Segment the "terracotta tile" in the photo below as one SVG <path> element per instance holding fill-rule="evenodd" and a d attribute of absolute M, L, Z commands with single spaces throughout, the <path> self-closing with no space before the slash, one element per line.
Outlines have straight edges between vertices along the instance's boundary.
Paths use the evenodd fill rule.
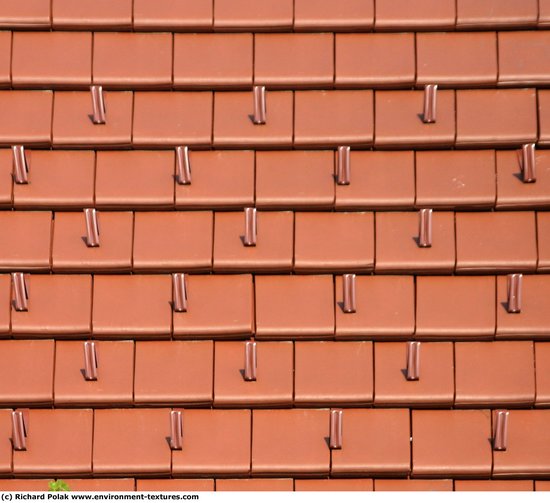
<path fill-rule="evenodd" d="M 508 443 L 506 451 L 493 451 L 493 477 L 540 476 L 548 477 L 550 473 L 550 460 L 548 455 L 550 448 L 550 433 L 546 426 L 550 418 L 550 410 L 513 410 L 509 412 L 508 431 Z"/>
<path fill-rule="evenodd" d="M 295 144 L 301 146 L 308 146 L 323 145 L 321 146 L 360 145 L 367 146 L 372 144 L 374 135 L 373 126 L 373 92 L 369 90 L 353 90 L 351 91 L 299 91 L 295 93 Z"/>
<path fill-rule="evenodd" d="M 459 90 L 456 94 L 457 103 L 456 126 L 457 134 L 456 139 L 457 145 L 466 146 L 506 146 L 536 141 L 537 135 L 536 94 L 534 89 L 491 90 Z"/>
<path fill-rule="evenodd" d="M 132 0 L 80 0 L 78 3 L 71 0 L 52 0 L 52 22 L 55 29 L 91 29 L 95 28 L 103 30 L 108 29 L 114 30 L 119 29 L 129 29 L 132 25 Z"/>
<path fill-rule="evenodd" d="M 539 128 L 539 140 L 538 144 L 546 146 L 550 145 L 550 91 L 544 90 L 538 90 L 538 106 Z"/>
<path fill-rule="evenodd" d="M 292 342 L 263 342 L 257 343 L 257 356 L 258 360 L 257 377 L 256 381 L 245 381 L 243 372 L 245 353 L 245 344 L 241 342 L 216 342 L 215 362 L 214 401 L 215 405 L 224 407 L 241 406 L 288 406 L 292 404 L 294 385 L 294 350 Z"/>
<path fill-rule="evenodd" d="M 170 87 L 172 83 L 172 35 L 167 33 L 150 33 L 146 34 L 132 33 L 94 33 L 93 67 L 93 82 L 109 88 L 157 88 Z"/>
<path fill-rule="evenodd" d="M 351 479 L 295 479 L 295 491 L 373 491 L 373 483 L 372 479 L 349 478 Z"/>
<path fill-rule="evenodd" d="M 83 212 L 65 212 L 56 214 L 54 225 L 52 255 L 52 267 L 54 271 L 92 271 L 131 271 L 132 257 L 133 224 L 134 218 L 132 212 L 98 212 L 97 217 L 100 228 L 100 247 L 88 247 L 86 243 L 86 222 Z"/>
<path fill-rule="evenodd" d="M 429 30 L 438 29 L 453 29 L 455 24 L 455 2 L 451 0 L 418 0 L 414 2 L 410 2 L 406 0 L 376 0 L 376 7 L 375 28 L 378 30 L 395 30 L 412 29 L 416 30 L 423 29 Z"/>
<path fill-rule="evenodd" d="M 331 275 L 317 276 L 294 275 L 294 276 L 255 276 L 256 328 L 256 337 L 261 338 L 275 338 L 279 339 L 311 337 L 332 337 L 334 333 L 333 280 Z"/>
<path fill-rule="evenodd" d="M 94 405 L 107 406 L 112 406 L 116 404 L 133 404 L 134 352 L 134 343 L 130 341 L 100 341 L 95 343 L 98 366 L 98 376 L 96 381 L 87 381 L 83 375 L 84 363 L 84 346 L 82 341 L 56 341 L 56 348 L 54 389 L 56 406 Z"/>
<path fill-rule="evenodd" d="M 0 270 L 48 270 L 50 266 L 50 257 L 52 213 L 48 211 L 34 212 L 11 212 L 1 211 L 0 216 L 0 235 L 2 235 L 2 256 L 0 260 Z"/>
<path fill-rule="evenodd" d="M 415 43 L 414 34 L 410 33 L 388 34 L 378 33 L 360 34 L 336 34 L 336 54 L 335 83 L 336 87 L 357 86 L 394 87 L 412 85 L 415 80 Z M 387 57 L 389 52 L 392 57 Z"/>
<path fill-rule="evenodd" d="M 537 261 L 536 225 L 534 212 L 508 212 L 504 213 L 456 213 L 457 271 L 466 272 L 489 271 L 511 271 L 515 272 L 536 270 Z"/>
<path fill-rule="evenodd" d="M 538 272 L 544 272 L 550 270 L 550 213 L 544 212 L 537 212 L 537 234 L 538 256 Z"/>
<path fill-rule="evenodd" d="M 448 339 L 453 338 L 476 339 L 488 339 L 493 337 L 495 332 L 495 278 L 491 276 L 478 276 L 476 277 L 418 277 L 416 281 L 416 337 L 422 339 Z"/>
<path fill-rule="evenodd" d="M 205 271 L 211 269 L 212 263 L 213 212 L 141 212 L 135 214 L 133 257 L 133 264 L 134 270 L 158 270 L 162 271 L 191 270 Z"/>
<path fill-rule="evenodd" d="M 330 422 L 328 409 L 289 409 L 285 410 L 253 410 L 252 453 L 252 472 L 255 476 L 262 475 L 328 475 L 330 468 L 330 451 L 326 438 L 329 433 Z"/>
<path fill-rule="evenodd" d="M 496 204 L 497 208 L 521 208 L 546 207 L 550 206 L 550 154 L 544 150 L 538 150 L 535 154 L 536 183 L 524 183 L 521 168 L 521 151 L 501 151 L 497 152 L 497 200 Z"/>
<path fill-rule="evenodd" d="M 216 212 L 215 219 L 214 246 L 214 268 L 215 272 L 252 271 L 291 271 L 293 263 L 294 239 L 294 212 L 257 212 L 258 229 L 257 242 L 255 246 L 244 246 L 245 218 L 244 212 Z"/>
<path fill-rule="evenodd" d="M 376 217 L 376 262 L 375 269 L 377 273 L 397 273 L 401 272 L 430 273 L 452 273 L 455 265 L 455 229 L 453 212 L 433 212 L 433 230 L 432 247 L 422 248 L 418 246 L 419 213 L 415 212 L 377 212 Z"/>
<path fill-rule="evenodd" d="M 471 28 L 483 29 L 495 27 L 522 27 L 535 25 L 537 21 L 537 13 L 538 9 L 537 0 L 457 0 L 457 28 L 462 29 L 473 29 Z"/>
<path fill-rule="evenodd" d="M 124 338 L 129 336 L 133 338 L 148 337 L 168 337 L 171 332 L 172 315 L 171 310 L 171 279 L 169 275 L 127 276 L 101 276 L 95 275 L 94 280 L 93 319 L 93 332 L 96 337 L 115 337 Z"/>
<path fill-rule="evenodd" d="M 416 39 L 417 61 L 417 85 L 435 84 L 446 86 L 453 86 L 470 87 L 496 84 L 497 76 L 497 41 L 495 33 L 418 33 Z M 475 53 L 475 57 L 471 56 Z"/>
<path fill-rule="evenodd" d="M 13 155 L 11 149 L 0 149 L 0 208 L 11 207 L 13 203 L 13 186 L 15 185 L 13 182 Z"/>
<path fill-rule="evenodd" d="M 550 343 L 544 342 L 538 342 L 534 344 L 535 348 L 536 390 L 536 395 L 535 406 L 549 407 L 550 403 Z"/>
<path fill-rule="evenodd" d="M 453 491 L 453 481 L 449 479 L 432 480 L 410 479 L 378 479 L 374 481 L 374 490 L 377 491 Z"/>
<path fill-rule="evenodd" d="M 3 120 L 0 129 L 0 144 L 9 146 L 19 144 L 42 146 L 46 146 L 51 143 L 52 123 L 53 91 L 0 91 L 0 108 L 2 112 Z"/>
<path fill-rule="evenodd" d="M 183 431 L 186 432 L 183 441 L 183 449 L 172 453 L 172 474 L 204 474 L 227 475 L 248 474 L 250 470 L 251 448 L 251 410 L 186 410 L 182 412 L 183 420 Z"/>
<path fill-rule="evenodd" d="M 478 407 L 487 406 L 495 407 L 518 406 L 529 407 L 533 405 L 535 398 L 535 381 L 534 350 L 532 342 L 463 342 L 455 344 L 455 363 L 456 393 L 455 402 L 456 406 Z"/>
<path fill-rule="evenodd" d="M 12 32 L 4 31 L 0 33 L 0 87 L 11 87 L 11 73 L 12 51 Z"/>
<path fill-rule="evenodd" d="M 14 184 L 14 207 L 21 208 L 68 209 L 89 207 L 93 206 L 94 196 L 95 157 L 94 151 L 60 151 L 38 150 L 25 150 L 29 169 L 28 176 L 29 184 Z M 9 161 L 6 157 L 6 163 L 9 163 L 11 173 L 13 158 L 10 151 Z"/>
<path fill-rule="evenodd" d="M 40 475 L 51 474 L 57 476 L 72 474 L 90 474 L 92 470 L 92 443 L 94 420 L 94 412 L 90 409 L 68 410 L 35 410 L 31 409 L 28 413 L 29 428 L 26 451 L 13 451 L 13 474 L 18 475 Z M 63 441 L 51 441 L 56 438 Z"/>
<path fill-rule="evenodd" d="M 172 92 L 136 92 L 134 97 L 133 144 L 140 147 L 163 147 L 171 145 L 209 145 L 212 140 L 212 92 Z"/>
<path fill-rule="evenodd" d="M 239 30 L 243 31 L 256 30 L 271 30 L 286 29 L 291 27 L 293 22 L 293 0 L 216 0 L 214 7 L 214 28 L 222 30 Z"/>
<path fill-rule="evenodd" d="M 356 297 L 357 309 L 356 313 L 344 313 L 342 309 L 343 303 L 343 288 L 341 276 L 335 276 L 336 308 L 336 338 L 362 338 L 369 337 L 385 339 L 392 338 L 404 338 L 414 333 L 414 282 L 412 276 L 378 276 L 356 276 Z"/>
<path fill-rule="evenodd" d="M 179 88 L 222 88 L 251 87 L 253 77 L 253 34 L 192 34 L 175 34 L 174 39 L 174 87 Z"/>
<path fill-rule="evenodd" d="M 273 209 L 278 208 L 331 208 L 334 203 L 335 186 L 334 181 L 334 154 L 329 151 L 275 151 L 265 152 L 257 151 L 256 156 L 256 178 L 255 182 L 257 207 Z"/>
<path fill-rule="evenodd" d="M 294 491 L 294 480 L 289 478 L 285 479 L 218 479 L 216 482 L 216 491 Z"/>
<path fill-rule="evenodd" d="M 37 88 L 66 87 L 85 87 L 91 85 L 92 33 L 77 33 L 47 32 L 35 33 L 15 32 L 13 36 L 12 61 L 12 83 L 14 87 Z"/>
<path fill-rule="evenodd" d="M 416 206 L 426 208 L 486 208 L 493 207 L 495 203 L 497 179 L 495 177 L 495 152 L 491 150 L 470 150 L 456 151 L 436 151 L 416 152 Z M 498 181 L 500 185 L 500 176 Z"/>
<path fill-rule="evenodd" d="M 188 301 L 187 312 L 174 313 L 173 320 L 173 332 L 175 337 L 186 338 L 207 337 L 242 337 L 252 335 L 254 323 L 253 300 L 253 288 L 252 277 L 249 273 L 241 275 L 233 275 L 187 276 L 187 291 Z"/>
<path fill-rule="evenodd" d="M 95 188 L 96 186 L 96 203 L 98 207 L 109 208 L 161 208 L 172 207 L 174 203 L 174 180 L 175 156 L 173 152 L 167 151 L 135 151 L 113 152 L 99 151 L 97 156 Z"/>
<path fill-rule="evenodd" d="M 492 459 L 490 439 L 491 435 L 491 423 L 490 410 L 452 410 L 434 411 L 412 410 L 412 474 L 416 477 L 427 477 L 432 476 L 441 477 L 458 476 L 456 477 L 487 476 L 491 474 Z"/>
<path fill-rule="evenodd" d="M 412 151 L 402 152 L 360 151 L 352 151 L 350 159 L 351 176 L 349 185 L 336 185 L 336 209 L 375 209 L 379 208 L 390 209 L 405 207 L 410 207 L 414 206 L 415 182 L 414 153 Z"/>
<path fill-rule="evenodd" d="M 407 344 L 400 342 L 378 342 L 374 344 L 375 372 L 374 378 L 375 386 L 375 404 L 385 406 L 427 406 L 431 407 L 446 406 L 452 406 L 454 399 L 454 360 L 453 343 L 447 342 L 429 343 L 422 343 L 420 349 L 420 375 L 419 380 L 406 380 Z"/>
<path fill-rule="evenodd" d="M 232 92 L 216 93 L 214 111 L 214 145 L 218 147 L 248 147 L 252 145 L 260 147 L 286 147 L 292 145 L 293 127 L 293 93 L 289 91 L 266 92 L 266 123 L 262 125 L 256 125 L 252 122 L 253 106 L 253 92 Z"/>
<path fill-rule="evenodd" d="M 2 5 L 2 14 L 0 14 L 0 27 L 19 28 L 45 28 L 50 26 L 50 10 L 51 0 L 31 0 L 24 2 L 17 0 L 5 0 Z"/>
<path fill-rule="evenodd" d="M 153 4 L 147 0 L 134 0 L 133 5 L 133 25 L 135 30 L 159 30 L 176 31 L 190 29 L 196 30 L 211 29 L 213 22 L 213 3 L 200 0 L 157 0 Z"/>
<path fill-rule="evenodd" d="M 214 479 L 140 479 L 136 481 L 136 491 L 186 491 L 214 491 Z"/>
<path fill-rule="evenodd" d="M 320 0 L 313 3 L 308 0 L 295 0 L 294 5 L 294 28 L 297 30 L 309 30 L 313 31 L 324 30 L 332 30 L 336 31 L 343 30 L 365 30 L 372 29 L 374 21 L 374 2 L 371 0 L 341 0 L 337 4 L 329 0 Z"/>
<path fill-rule="evenodd" d="M 343 434 L 342 449 L 332 449 L 331 474 L 339 476 L 346 475 L 371 474 L 376 475 L 407 475 L 410 470 L 410 418 L 408 409 L 366 410 L 348 409 L 343 412 Z"/>
<path fill-rule="evenodd" d="M 455 480 L 455 491 L 514 491 L 533 491 L 534 484 L 532 480 Z"/>
<path fill-rule="evenodd" d="M 539 9 L 539 13 L 538 22 L 539 26 L 546 26 L 550 25 L 550 0 L 539 0 L 538 5 Z"/>
<path fill-rule="evenodd" d="M 25 277 L 28 291 L 28 311 L 16 311 L 12 307 L 12 332 L 19 337 L 29 335 L 40 337 L 54 336 L 60 338 L 70 336 L 90 334 L 91 330 L 92 290 L 92 279 L 90 275 L 44 275 L 36 274 Z"/>
<path fill-rule="evenodd" d="M 106 112 L 106 123 L 102 125 L 97 125 L 92 122 L 92 104 L 89 92 L 56 92 L 53 119 L 53 142 L 56 147 L 80 147 L 90 145 L 98 146 L 125 147 L 131 145 L 133 96 L 132 92 L 105 92 L 104 96 Z"/>
<path fill-rule="evenodd" d="M 200 152 L 194 151 L 189 153 L 192 170 L 192 183 L 188 185 L 176 185 L 175 195 L 177 208 L 204 208 L 208 209 L 219 208 L 228 209 L 245 207 L 254 205 L 254 151 L 210 151 Z"/>
<path fill-rule="evenodd" d="M 550 329 L 550 276 L 542 275 L 528 275 L 523 277 L 521 313 L 507 313 L 507 277 L 499 276 L 497 280 L 497 338 L 525 338 L 546 337 Z"/>
<path fill-rule="evenodd" d="M 123 491 L 127 492 L 135 490 L 135 482 L 133 478 L 121 478 L 117 479 L 66 479 L 65 481 L 69 486 L 71 491 Z"/>
<path fill-rule="evenodd" d="M 170 473 L 171 467 L 171 450 L 167 439 L 170 435 L 170 409 L 95 409 L 93 445 L 93 458 L 94 474 L 135 474 L 166 475 Z"/>
<path fill-rule="evenodd" d="M 328 87 L 332 86 L 334 79 L 334 35 L 327 33 L 303 34 L 280 34 L 256 34 L 254 40 L 254 80 L 255 84 L 271 87 L 291 87 L 295 88 Z"/>
<path fill-rule="evenodd" d="M 24 405 L 51 404 L 53 400 L 54 357 L 55 345 L 53 340 L 35 341 L 1 341 L 0 346 L 0 402 L 11 405 Z"/>
<path fill-rule="evenodd" d="M 0 277 L 0 333 L 4 335 L 10 332 L 11 295 L 11 278 L 9 274 L 1 274 Z"/>
<path fill-rule="evenodd" d="M 48 484 L 49 480 L 41 479 L 0 479 L 0 491 L 22 491 L 29 492 L 48 491 Z"/>
<path fill-rule="evenodd" d="M 12 422 L 11 418 L 12 410 L 0 410 L 0 431 L 4 440 L 0 445 L 0 473 L 7 474 L 11 474 L 12 470 L 12 456 L 13 448 L 10 440 L 12 433 Z M 0 478 L 0 488 L 2 488 L 2 481 Z M 10 490 L 10 488 L 6 488 L 5 490 Z"/>
<path fill-rule="evenodd" d="M 135 371 L 134 392 L 135 402 L 139 404 L 151 403 L 160 404 L 208 404 L 212 402 L 214 345 L 212 341 L 165 341 L 163 342 L 137 342 L 135 353 Z M 162 372 L 157 371 L 162 368 Z"/>
<path fill-rule="evenodd" d="M 327 270 L 336 271 L 372 271 L 374 264 L 374 213 L 303 213 L 295 214 L 295 271 L 306 271 L 311 272 Z"/>
<path fill-rule="evenodd" d="M 373 348 L 371 342 L 311 342 L 295 342 L 295 384 L 294 399 L 296 404 L 307 406 L 365 405 L 373 401 Z"/>
<path fill-rule="evenodd" d="M 451 146 L 455 140 L 455 93 L 451 90 L 445 90 L 437 92 L 437 121 L 431 125 L 423 122 L 422 118 L 424 91 L 377 91 L 375 97 L 376 104 L 375 139 L 375 145 L 381 147 L 400 147 Z"/>

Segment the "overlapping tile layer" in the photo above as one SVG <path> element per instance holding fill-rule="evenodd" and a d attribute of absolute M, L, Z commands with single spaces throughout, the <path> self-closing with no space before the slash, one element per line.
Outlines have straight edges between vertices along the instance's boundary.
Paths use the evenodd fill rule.
<path fill-rule="evenodd" d="M 0 431 L 0 490 L 46 490 L 48 479 L 63 478 L 73 490 L 136 490 L 225 491 L 550 490 L 550 137 L 550 1 L 544 0 L 279 0 L 5 0 L 0 4 Z"/>

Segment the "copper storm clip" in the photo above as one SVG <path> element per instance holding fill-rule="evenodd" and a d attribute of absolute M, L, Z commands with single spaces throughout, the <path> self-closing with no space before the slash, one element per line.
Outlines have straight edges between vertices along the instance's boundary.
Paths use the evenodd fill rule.
<path fill-rule="evenodd" d="M 28 170 L 29 172 L 24 146 L 20 145 L 12 146 L 13 162 L 13 172 L 14 180 L 16 184 L 28 184 Z"/>
<path fill-rule="evenodd" d="M 412 341 L 407 343 L 407 352 L 406 373 L 406 377 L 408 381 L 414 381 L 419 380 L 420 364 L 420 347 L 421 343 L 416 341 Z"/>
<path fill-rule="evenodd" d="M 418 247 L 424 248 L 428 248 L 432 246 L 432 209 L 420 209 L 419 212 L 419 224 L 418 243 Z"/>
<path fill-rule="evenodd" d="M 350 146 L 339 146 L 337 152 L 337 167 L 336 180 L 338 185 L 349 185 L 350 183 L 351 170 L 350 163 Z"/>
<path fill-rule="evenodd" d="M 187 284 L 186 277 L 185 273 L 174 273 L 172 276 L 172 298 L 173 310 L 176 312 L 186 312 L 188 303 L 187 300 Z"/>
<path fill-rule="evenodd" d="M 169 442 L 171 450 L 182 450 L 183 434 L 183 420 L 181 411 L 170 411 L 170 435 Z"/>
<path fill-rule="evenodd" d="M 536 173 L 535 146 L 534 142 L 529 144 L 523 144 L 521 151 L 521 164 L 522 178 L 524 183 L 534 183 L 536 180 Z"/>
<path fill-rule="evenodd" d="M 255 125 L 262 125 L 266 124 L 266 93 L 265 86 L 254 86 L 253 90 L 254 106 L 254 111 L 253 115 L 252 120 Z"/>
<path fill-rule="evenodd" d="M 98 377 L 98 364 L 96 348 L 96 343 L 92 341 L 85 341 L 83 346 L 84 352 L 84 374 L 85 380 L 90 381 L 96 381 Z"/>
<path fill-rule="evenodd" d="M 86 245 L 89 247 L 100 247 L 99 230 L 99 226 L 97 214 L 96 210 L 92 208 L 85 208 L 84 212 L 86 228 Z"/>
<path fill-rule="evenodd" d="M 507 277 L 507 313 L 520 313 L 522 305 L 522 284 L 523 274 L 509 274 Z"/>
<path fill-rule="evenodd" d="M 343 283 L 343 313 L 356 313 L 356 274 L 344 274 L 342 279 Z"/>
<path fill-rule="evenodd" d="M 257 238 L 257 213 L 256 208 L 244 208 L 245 221 L 245 225 L 244 236 L 243 242 L 244 246 L 256 246 Z"/>
<path fill-rule="evenodd" d="M 176 149 L 176 180 L 179 185 L 191 185 L 191 168 L 189 154 L 189 150 L 187 146 L 177 146 Z"/>
<path fill-rule="evenodd" d="M 106 124 L 106 111 L 105 106 L 102 86 L 92 85 L 90 88 L 92 99 L 92 106 L 93 110 L 92 117 L 92 122 L 97 125 Z"/>
<path fill-rule="evenodd" d="M 250 341 L 245 342 L 245 354 L 244 377 L 245 381 L 256 381 L 257 375 L 257 346 L 256 342 Z"/>
<path fill-rule="evenodd" d="M 494 412 L 494 420 L 493 443 L 493 450 L 498 451 L 504 451 L 507 449 L 508 437 L 508 429 L 509 411 L 500 410 Z"/>
<path fill-rule="evenodd" d="M 29 299 L 27 283 L 24 273 L 18 272 L 12 274 L 13 292 L 13 296 L 14 306 L 16 311 L 28 311 L 28 301 Z"/>
<path fill-rule="evenodd" d="M 28 430 L 28 420 L 25 416 L 25 412 L 18 410 L 12 412 L 12 445 L 14 450 L 19 451 L 26 451 L 26 441 Z"/>
<path fill-rule="evenodd" d="M 424 96 L 423 113 L 422 118 L 423 122 L 427 124 L 436 122 L 436 118 L 437 90 L 438 86 L 433 84 L 429 84 L 424 87 Z"/>
<path fill-rule="evenodd" d="M 330 434 L 329 443 L 331 449 L 341 449 L 343 440 L 343 410 L 330 410 Z"/>

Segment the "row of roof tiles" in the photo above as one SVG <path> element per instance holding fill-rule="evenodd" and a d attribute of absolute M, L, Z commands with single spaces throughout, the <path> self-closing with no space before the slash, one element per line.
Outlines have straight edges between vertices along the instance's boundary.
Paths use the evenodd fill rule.
<path fill-rule="evenodd" d="M 245 407 L 375 406 L 386 407 L 550 407 L 550 343 L 523 341 L 469 342 L 424 342 L 416 346 L 420 356 L 413 369 L 408 357 L 414 343 L 396 342 L 259 342 L 167 341 L 157 342 L 103 341 L 93 342 L 38 340 L 0 341 L 0 403 L 6 406 L 83 406 L 182 405 L 186 406 Z M 87 365 L 86 358 L 90 350 L 98 365 Z M 254 351 L 254 363 L 248 363 L 246 356 L 248 350 Z"/>
<path fill-rule="evenodd" d="M 5 0 L 0 18 L 0 26 L 23 28 L 42 28 L 52 26 L 57 29 L 78 28 L 154 30 L 162 29 L 179 30 L 320 30 L 330 29 L 343 30 L 461 29 L 471 29 L 491 27 L 527 27 L 546 26 L 550 24 L 550 3 L 546 0 L 457 0 L 377 0 L 341 0 L 337 5 L 330 0 L 312 2 L 307 0 L 219 0 L 215 2 L 199 0 L 187 0 L 180 2 L 158 0 L 153 3 L 147 0 L 82 0 L 76 3 L 71 0 L 28 0 L 23 4 L 17 0 Z"/>
<path fill-rule="evenodd" d="M 52 91 L 0 91 L 0 107 L 3 111 L 4 120 L 0 126 L 0 145 L 21 144 L 62 147 L 157 147 L 181 145 L 228 147 L 254 147 L 323 146 L 356 145 L 389 148 L 444 146 L 511 146 L 538 141 L 540 145 L 550 145 L 550 90 L 524 89 L 442 90 L 437 93 L 437 109 L 435 123 L 426 123 L 423 119 L 424 91 L 386 91 L 356 90 L 321 91 L 267 91 L 267 117 L 265 124 L 259 125 L 253 122 L 254 97 L 252 92 L 144 92 L 114 91 L 105 93 L 106 124 L 94 124 L 90 92 L 64 91 Z"/>
<path fill-rule="evenodd" d="M 299 475 L 373 476 L 454 477 L 512 477 L 529 478 L 550 476 L 550 436 L 547 426 L 550 416 L 550 410 L 512 410 L 506 413 L 505 449 L 495 450 L 492 445 L 499 434 L 496 424 L 497 411 L 478 410 L 347 409 L 334 415 L 329 409 L 229 410 L 187 409 L 183 411 L 158 408 L 154 409 L 32 409 L 14 414 L 9 409 L 0 410 L 0 471 L 5 474 L 30 475 L 125 475 L 129 474 L 234 476 L 239 475 L 272 476 Z M 337 445 L 332 443 L 334 416 L 340 417 L 341 434 Z M 13 417 L 24 418 L 27 427 L 24 437 L 21 428 L 12 427 Z"/>
<path fill-rule="evenodd" d="M 83 212 L 0 211 L 0 242 L 2 246 L 0 270 L 17 271 L 105 272 L 120 271 L 173 272 L 177 271 L 254 272 L 351 272 L 447 274 L 453 273 L 544 272 L 550 271 L 550 213 L 527 211 L 492 212 L 459 212 L 422 210 L 416 212 L 326 212 L 257 211 L 249 208 L 242 212 L 181 211 L 159 212 L 98 212 L 88 209 Z"/>
<path fill-rule="evenodd" d="M 524 31 L 520 32 L 355 34 L 184 34 L 156 33 L 19 32 L 0 32 L 0 85 L 22 88 L 83 88 L 95 83 L 110 88 L 249 88 L 254 83 L 272 88 L 383 87 L 409 87 L 413 85 L 438 84 L 444 86 L 474 87 L 496 85 L 550 85 L 550 59 L 547 48 L 550 43 L 550 31 Z"/>
<path fill-rule="evenodd" d="M 103 209 L 238 209 L 255 206 L 261 209 L 410 209 L 414 208 L 481 209 L 545 208 L 550 206 L 550 151 L 536 150 L 533 164 L 535 183 L 524 183 L 523 159 L 520 151 L 468 150 L 436 151 L 351 151 L 347 168 L 348 185 L 338 184 L 338 162 L 341 154 L 330 151 L 188 151 L 189 183 L 181 184 L 178 177 L 180 155 L 173 151 L 74 151 L 24 150 L 26 183 L 18 183 L 13 152 L 7 149 L 0 149 L 0 206 L 5 208 L 28 209 L 78 209 L 95 207 Z M 545 214 L 539 214 L 540 222 L 547 221 Z"/>
<path fill-rule="evenodd" d="M 308 339 L 354 338 L 439 340 L 460 339 L 481 340 L 506 338 L 518 339 L 547 338 L 550 331 L 550 277 L 543 275 L 523 276 L 520 288 L 511 290 L 515 298 L 510 298 L 507 277 L 481 276 L 357 276 L 354 282 L 355 311 L 346 309 L 342 277 L 319 275 L 256 276 L 246 275 L 193 275 L 184 277 L 165 275 L 36 275 L 22 276 L 23 281 L 15 281 L 12 289 L 9 275 L 0 275 L 0 331 L 3 335 L 63 338 L 88 335 L 100 338 L 178 338 L 244 338 L 254 334 L 261 339 Z M 518 305 L 512 302 L 518 296 L 522 298 Z"/>

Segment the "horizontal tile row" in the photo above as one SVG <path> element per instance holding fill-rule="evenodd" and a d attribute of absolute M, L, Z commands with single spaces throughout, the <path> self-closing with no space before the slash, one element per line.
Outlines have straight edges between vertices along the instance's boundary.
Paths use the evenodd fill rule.
<path fill-rule="evenodd" d="M 105 478 L 73 479 L 64 479 L 71 490 L 76 491 L 211 491 L 371 491 L 531 491 L 550 491 L 550 482 L 543 480 L 532 480 L 480 479 L 476 480 L 428 479 L 400 479 L 330 478 L 308 479 L 274 478 L 245 478 L 233 479 L 229 478 L 211 479 L 175 478 L 153 479 Z M 5 479 L 0 479 L 0 491 L 42 491 L 47 490 L 50 479 Z"/>
<path fill-rule="evenodd" d="M 165 405 L 263 408 L 268 407 L 368 406 L 385 407 L 550 407 L 550 343 L 523 341 L 471 342 L 424 342 L 420 344 L 401 342 L 263 342 L 163 341 L 159 342 L 107 341 L 94 342 L 39 340 L 0 340 L 0 404 L 7 406 L 106 406 Z M 408 357 L 413 345 L 419 353 L 419 363 L 414 367 Z M 90 351 L 98 362 L 97 366 L 86 364 L 86 356 Z M 246 356 L 252 350 L 256 364 L 248 363 Z"/>
<path fill-rule="evenodd" d="M 105 123 L 92 115 L 92 99 L 88 91 L 0 91 L 0 108 L 3 112 L 4 121 L 0 125 L 0 145 L 9 146 L 19 144 L 40 146 L 118 148 L 126 147 L 211 146 L 226 148 L 312 147 L 357 146 L 374 146 L 382 148 L 443 147 L 515 146 L 538 141 L 539 145 L 550 145 L 550 90 L 518 89 L 441 90 L 437 94 L 436 122 L 428 123 L 423 120 L 424 91 L 387 91 L 357 90 L 317 91 L 268 91 L 266 99 L 266 121 L 261 125 L 254 117 L 254 96 L 252 92 L 209 92 L 205 91 L 151 92 L 112 91 L 104 93 Z"/>
<path fill-rule="evenodd" d="M 168 275 L 34 275 L 14 276 L 13 286 L 9 275 L 0 275 L 0 332 L 5 337 L 73 338 L 92 335 L 97 338 L 137 339 L 202 338 L 242 339 L 255 334 L 258 339 L 393 339 L 441 340 L 540 339 L 548 339 L 550 332 L 550 275 L 524 275 L 518 289 L 511 290 L 521 297 L 518 304 L 510 297 L 506 276 L 357 276 L 354 283 L 355 307 L 346 308 L 342 276 L 320 275 L 254 276 L 248 275 L 189 275 L 179 284 L 179 278 Z"/>
<path fill-rule="evenodd" d="M 462 478 L 483 477 L 548 477 L 550 473 L 550 437 L 547 426 L 550 416 L 550 410 L 512 410 L 508 412 L 507 431 L 504 435 L 505 449 L 493 450 L 491 440 L 495 437 L 496 411 L 478 410 L 345 409 L 340 415 L 342 432 L 337 444 L 333 443 L 334 415 L 329 409 L 229 410 L 186 409 L 181 411 L 161 407 L 157 409 L 100 409 L 52 410 L 32 409 L 16 415 L 30 426 L 25 435 L 13 441 L 17 449 L 12 448 L 12 410 L 0 410 L 0 435 L 3 439 L 0 455 L 0 472 L 4 474 L 72 476 L 93 474 L 99 476 L 113 475 L 242 476 L 251 474 L 255 476 L 369 476 L 458 477 Z M 52 442 L 52 438 L 63 438 L 63 442 Z M 21 433 L 20 428 L 14 428 L 15 435 Z"/>
<path fill-rule="evenodd" d="M 492 212 L 375 212 L 325 212 L 257 211 L 248 209 L 243 212 L 180 211 L 150 212 L 98 212 L 0 211 L 1 271 L 111 272 L 115 271 L 158 272 L 196 271 L 233 272 L 358 272 L 429 274 L 517 272 L 545 272 L 550 270 L 550 213 L 526 211 Z M 98 226 L 102 233 L 96 237 L 89 225 Z M 429 242 L 422 242 L 424 234 L 429 234 Z"/>
<path fill-rule="evenodd" d="M 550 6 L 547 0 L 416 0 L 340 0 L 338 6 L 330 0 L 311 1 L 307 0 L 217 0 L 211 3 L 200 0 L 186 0 L 180 3 L 167 0 L 103 0 L 99 2 L 92 0 L 28 0 L 23 4 L 17 0 L 4 0 L 0 21 L 0 26 L 27 29 L 52 27 L 56 29 L 91 28 L 107 30 L 113 29 L 158 30 L 218 30 L 222 31 L 243 30 L 329 30 L 475 29 L 491 27 L 531 27 L 550 25 Z"/>
<path fill-rule="evenodd" d="M 0 85 L 22 88 L 80 88 L 98 84 L 110 89 L 166 88 L 250 88 L 253 84 L 276 88 L 385 87 L 405 87 L 429 84 L 460 87 L 550 85 L 550 59 L 547 48 L 550 43 L 550 31 L 523 31 L 522 32 L 436 33 L 290 34 L 209 34 L 50 32 L 0 32 Z"/>
<path fill-rule="evenodd" d="M 179 157 L 175 151 L 125 151 L 25 150 L 27 183 L 19 183 L 13 152 L 8 149 L 0 149 L 0 207 L 22 209 L 78 209 L 95 207 L 102 209 L 240 209 L 254 206 L 261 209 L 324 209 L 349 210 L 434 208 L 449 209 L 485 209 L 550 208 L 550 150 L 536 150 L 534 161 L 535 183 L 526 183 L 521 152 L 512 150 L 384 151 L 350 151 L 347 184 L 338 184 L 338 166 L 339 154 L 330 150 L 284 151 L 188 151 L 190 172 L 188 184 L 179 184 Z M 545 214 L 539 214 L 539 219 L 546 220 Z"/>

